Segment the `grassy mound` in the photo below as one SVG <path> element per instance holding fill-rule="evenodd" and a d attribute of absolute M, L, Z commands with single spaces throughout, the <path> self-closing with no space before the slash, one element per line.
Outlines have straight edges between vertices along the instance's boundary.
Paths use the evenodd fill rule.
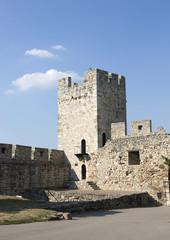
<path fill-rule="evenodd" d="M 15 224 L 25 223 L 38 222 L 46 221 L 50 219 L 52 217 L 56 216 L 56 220 L 60 218 L 59 217 L 57 218 L 57 212 L 55 211 L 44 209 L 42 207 L 42 203 L 22 198 L 15 197 L 11 196 L 0 196 L 0 225 Z"/>

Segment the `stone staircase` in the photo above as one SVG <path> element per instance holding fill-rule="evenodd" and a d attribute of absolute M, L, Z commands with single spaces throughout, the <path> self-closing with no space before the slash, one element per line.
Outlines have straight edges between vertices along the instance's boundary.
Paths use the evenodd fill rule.
<path fill-rule="evenodd" d="M 90 187 L 92 190 L 101 190 L 97 185 L 95 182 L 91 181 L 87 181 L 87 183 Z"/>
<path fill-rule="evenodd" d="M 101 190 L 97 185 L 95 182 L 91 181 L 82 180 L 80 181 L 69 181 L 65 182 L 65 188 L 68 189 L 75 189 L 90 190 Z"/>

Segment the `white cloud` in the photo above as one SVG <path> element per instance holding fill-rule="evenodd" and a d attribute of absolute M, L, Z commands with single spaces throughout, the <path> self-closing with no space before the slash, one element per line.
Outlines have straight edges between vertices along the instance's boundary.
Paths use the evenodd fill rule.
<path fill-rule="evenodd" d="M 76 73 L 72 71 L 68 71 L 64 72 L 53 69 L 51 69 L 44 73 L 38 72 L 36 73 L 26 74 L 12 82 L 12 84 L 18 89 L 16 90 L 24 91 L 28 90 L 32 88 L 39 88 L 44 89 L 48 88 L 57 87 L 57 81 L 62 78 L 65 77 L 72 77 L 73 80 L 77 82 L 79 82 L 83 80 L 83 78 Z"/>
<path fill-rule="evenodd" d="M 6 94 L 14 94 L 15 91 L 12 89 L 10 89 L 4 92 Z"/>
<path fill-rule="evenodd" d="M 66 48 L 61 45 L 56 45 L 51 47 L 54 49 L 57 50 L 68 50 Z"/>
<path fill-rule="evenodd" d="M 32 50 L 27 50 L 25 53 L 25 55 L 29 55 L 36 56 L 43 58 L 53 58 L 55 56 L 59 57 L 57 56 L 59 55 L 54 55 L 54 54 L 46 50 L 36 49 L 30 49 Z"/>

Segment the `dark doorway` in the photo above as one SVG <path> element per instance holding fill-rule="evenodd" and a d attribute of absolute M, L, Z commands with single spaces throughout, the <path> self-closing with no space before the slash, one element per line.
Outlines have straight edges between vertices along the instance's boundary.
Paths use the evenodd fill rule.
<path fill-rule="evenodd" d="M 102 147 L 105 145 L 106 141 L 106 134 L 104 132 L 102 135 Z"/>
<path fill-rule="evenodd" d="M 84 154 L 86 153 L 86 141 L 83 139 L 81 142 L 81 153 Z"/>
<path fill-rule="evenodd" d="M 82 166 L 82 179 L 86 179 L 86 167 L 84 163 Z"/>

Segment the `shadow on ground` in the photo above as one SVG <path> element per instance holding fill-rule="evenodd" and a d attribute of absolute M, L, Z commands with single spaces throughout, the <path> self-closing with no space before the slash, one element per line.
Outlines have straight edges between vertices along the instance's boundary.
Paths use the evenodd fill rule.
<path fill-rule="evenodd" d="M 0 196 L 0 212 L 7 212 L 16 211 L 20 211 L 24 210 L 29 209 L 41 208 L 42 203 L 34 201 L 27 199 L 20 198 L 14 197 Z"/>
<path fill-rule="evenodd" d="M 73 219 L 76 217 L 79 218 L 84 218 L 89 217 L 87 218 L 92 217 L 97 217 L 101 216 L 100 217 L 108 215 L 113 215 L 117 214 L 122 213 L 121 211 L 105 210 L 102 211 L 102 210 L 98 211 L 94 211 L 84 212 L 76 213 L 72 213 Z"/>

